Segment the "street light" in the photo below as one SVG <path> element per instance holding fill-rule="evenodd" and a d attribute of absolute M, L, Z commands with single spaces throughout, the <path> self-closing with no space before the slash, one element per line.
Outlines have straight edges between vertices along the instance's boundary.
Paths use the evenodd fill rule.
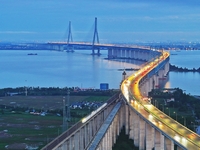
<path fill-rule="evenodd" d="M 155 100 L 155 107 L 157 107 L 157 100 Z"/>
<path fill-rule="evenodd" d="M 164 105 L 163 104 L 159 104 L 162 106 L 162 110 L 164 113 Z"/>
<path fill-rule="evenodd" d="M 176 116 L 176 122 L 177 120 L 177 114 L 178 113 L 174 112 Z"/>
<path fill-rule="evenodd" d="M 170 117 L 170 109 L 168 107 L 165 109 L 168 109 L 169 113 L 168 113 Z"/>
<path fill-rule="evenodd" d="M 190 123 L 193 124 L 194 132 L 195 130 L 195 123 L 193 122 Z"/>
<path fill-rule="evenodd" d="M 182 117 L 184 120 L 184 125 L 186 128 L 186 118 L 182 116 Z"/>

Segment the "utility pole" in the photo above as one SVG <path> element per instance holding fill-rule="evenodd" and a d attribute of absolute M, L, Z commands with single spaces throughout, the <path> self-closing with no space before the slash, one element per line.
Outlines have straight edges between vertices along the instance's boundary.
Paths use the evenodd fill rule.
<path fill-rule="evenodd" d="M 71 119 L 70 118 L 70 107 L 69 98 L 70 94 L 70 90 L 68 87 L 67 94 L 67 104 L 64 96 L 63 99 L 63 132 L 64 132 L 69 128 L 69 124 L 67 123 L 69 123 Z"/>
<path fill-rule="evenodd" d="M 66 108 L 65 97 L 63 97 L 63 128 L 62 129 L 64 133 L 66 129 Z"/>
<path fill-rule="evenodd" d="M 67 111 L 67 117 L 66 115 L 67 122 L 67 129 L 69 125 L 68 124 L 71 120 L 70 111 L 70 104 L 69 100 L 70 96 L 70 90 L 68 87 L 67 96 L 67 105 L 66 103 Z"/>

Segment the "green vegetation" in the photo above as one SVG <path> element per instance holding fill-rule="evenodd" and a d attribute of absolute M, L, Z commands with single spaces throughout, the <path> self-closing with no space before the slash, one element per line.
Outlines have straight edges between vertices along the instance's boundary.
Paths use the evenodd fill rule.
<path fill-rule="evenodd" d="M 200 100 L 189 94 L 185 94 L 181 89 L 177 88 L 173 89 L 155 89 L 150 92 L 149 91 L 149 96 L 151 99 L 151 103 L 154 105 L 169 116 L 183 125 L 192 130 L 196 132 L 195 129 L 197 125 L 199 125 L 197 121 L 200 116 L 200 109 L 199 111 L 200 105 Z"/>
<path fill-rule="evenodd" d="M 64 96 L 70 93 L 70 95 L 77 96 L 89 96 L 87 95 L 94 96 L 111 96 L 117 91 L 115 90 L 109 90 L 91 89 L 81 89 L 78 87 L 66 87 L 62 88 L 56 87 L 19 87 L 15 88 L 6 88 L 0 89 L 0 96 L 6 96 L 21 95 L 25 96 L 27 91 L 27 95 L 32 96 Z"/>
<path fill-rule="evenodd" d="M 70 110 L 70 114 L 71 118 L 68 127 L 70 127 L 74 124 L 79 121 L 85 116 L 95 109 L 101 104 L 109 99 L 112 95 L 113 91 L 100 91 L 94 92 L 90 96 L 91 91 L 82 91 L 82 93 L 77 92 L 76 96 L 74 91 L 68 96 L 66 90 L 64 95 L 56 95 L 52 96 L 51 94 L 47 95 L 39 95 L 44 92 L 41 91 L 34 95 L 23 96 L 25 94 L 19 94 L 12 96 L 8 96 L 7 90 L 3 95 L 5 96 L 0 97 L 0 150 L 6 150 L 5 146 L 8 145 L 7 149 L 25 149 L 25 146 L 39 147 L 37 148 L 40 149 L 60 134 L 62 133 L 62 127 L 63 121 L 62 116 L 63 110 L 63 102 L 64 96 L 66 101 L 69 98 L 70 106 L 74 104 L 79 105 L 81 104 L 82 107 L 72 108 Z M 9 93 L 16 93 L 15 89 L 8 89 L 12 91 Z M 45 113 L 45 116 L 41 116 L 41 113 Z M 0 89 L 1 93 L 3 91 Z"/>
<path fill-rule="evenodd" d="M 125 127 L 123 127 L 122 131 L 121 129 L 120 135 L 119 135 L 115 144 L 112 149 L 113 150 L 139 150 L 139 148 L 134 146 L 134 141 L 131 139 L 129 139 L 129 136 L 125 134 Z"/>
<path fill-rule="evenodd" d="M 9 110 L 5 110 L 5 114 L 0 115 L 1 124 L 0 122 L 0 138 L 1 142 L 0 147 L 1 150 L 5 149 L 5 145 L 10 145 L 10 148 L 13 149 L 18 148 L 11 145 L 14 144 L 18 143 L 18 147 L 22 143 L 26 143 L 27 145 L 32 146 L 39 147 L 46 144 L 61 133 L 62 118 L 57 116 L 50 115 L 44 116 L 37 115 L 33 115 L 26 113 L 21 112 L 15 113 L 13 111 L 13 113 Z"/>

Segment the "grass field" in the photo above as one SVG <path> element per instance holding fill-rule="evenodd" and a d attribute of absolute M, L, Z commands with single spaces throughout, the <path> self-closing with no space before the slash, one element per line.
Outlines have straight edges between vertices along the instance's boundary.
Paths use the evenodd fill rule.
<path fill-rule="evenodd" d="M 22 150 L 29 146 L 33 148 L 40 149 L 57 136 L 62 133 L 62 117 L 55 114 L 50 113 L 45 116 L 38 115 L 34 115 L 24 111 L 28 109 L 32 109 L 44 111 L 49 110 L 57 110 L 63 108 L 63 96 L 14 96 L 10 97 L 0 97 L 0 105 L 6 108 L 1 108 L 0 117 L 0 150 L 13 149 L 18 149 Z M 110 97 L 104 96 L 69 96 L 70 103 L 85 101 L 92 102 L 105 101 Z M 90 112 L 90 110 L 83 109 L 71 110 L 72 114 L 76 113 L 80 115 L 71 119 L 70 125 L 71 125 L 80 120 L 82 117 Z M 17 108 L 24 108 L 23 111 L 12 111 Z M 7 148 L 4 147 L 7 146 Z"/>

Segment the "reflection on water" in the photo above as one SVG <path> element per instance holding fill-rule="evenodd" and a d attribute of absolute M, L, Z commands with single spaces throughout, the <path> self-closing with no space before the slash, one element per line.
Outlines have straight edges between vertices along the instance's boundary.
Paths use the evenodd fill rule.
<path fill-rule="evenodd" d="M 31 86 L 36 87 L 36 86 L 43 87 L 67 87 L 78 86 L 84 88 L 99 88 L 101 83 L 109 83 L 109 88 L 118 89 L 122 78 L 122 71 L 118 71 L 118 69 L 129 68 L 140 68 L 144 62 L 140 62 L 133 60 L 122 60 L 120 61 L 106 60 L 107 55 L 107 51 L 101 51 L 102 55 L 100 56 L 91 56 L 91 51 L 77 51 L 73 53 L 62 52 L 52 51 L 46 51 L 8 50 L 1 50 L 0 53 L 0 88 L 11 87 Z M 200 74 L 198 73 L 186 72 L 188 73 L 173 72 L 169 72 L 169 80 L 164 87 L 169 88 L 176 88 L 178 87 L 184 90 L 188 93 L 195 95 L 200 95 Z M 177 54 L 170 56 L 170 63 L 180 67 L 196 68 L 200 68 L 200 51 L 172 51 L 171 54 Z M 131 74 L 135 71 L 126 71 L 127 75 Z M 28 55 L 28 53 L 37 53 L 37 55 Z"/>
<path fill-rule="evenodd" d="M 101 83 L 109 83 L 109 88 L 118 89 L 122 78 L 122 71 L 118 71 L 118 69 L 125 68 L 132 68 L 137 67 L 141 63 L 133 62 L 136 64 L 130 64 L 130 60 L 126 61 L 118 61 L 106 60 L 106 53 L 100 56 L 91 56 L 89 51 L 78 51 L 73 53 L 50 51 L 32 51 L 22 50 L 8 51 L 2 50 L 0 57 L 0 68 L 1 72 L 0 77 L 0 88 L 9 87 L 31 86 L 36 87 L 36 86 L 43 87 L 56 87 L 77 86 L 85 88 L 99 88 Z M 28 53 L 37 53 L 37 55 L 28 55 Z M 126 73 L 128 74 L 134 73 L 130 71 Z"/>

